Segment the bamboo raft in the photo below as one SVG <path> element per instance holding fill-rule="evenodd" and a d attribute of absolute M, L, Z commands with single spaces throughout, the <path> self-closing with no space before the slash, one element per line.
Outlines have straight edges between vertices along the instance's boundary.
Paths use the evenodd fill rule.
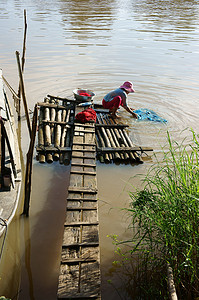
<path fill-rule="evenodd" d="M 38 144 L 36 148 L 38 155 L 38 159 L 40 163 L 51 163 L 54 161 L 58 161 L 62 164 L 68 165 L 70 163 L 71 157 L 73 138 L 73 133 L 75 122 L 75 111 L 79 109 L 77 106 L 76 100 L 56 97 L 55 97 L 49 95 L 45 98 L 43 103 L 37 103 L 40 108 L 38 131 Z M 123 163 L 128 164 L 143 163 L 142 154 L 153 150 L 152 148 L 135 146 L 128 135 L 126 129 L 129 126 L 124 124 L 119 124 L 117 120 L 113 120 L 109 115 L 109 110 L 98 108 L 94 105 L 94 109 L 97 115 L 97 121 L 95 125 L 95 135 L 96 157 L 101 163 L 114 163 L 118 164 Z"/>
<path fill-rule="evenodd" d="M 152 148 L 143 148 L 135 146 L 130 139 L 126 131 L 127 125 L 121 124 L 109 117 L 109 111 L 98 106 L 91 106 L 96 111 L 97 119 L 96 123 L 87 123 L 83 124 L 75 122 L 75 114 L 83 109 L 79 106 L 75 99 L 68 99 L 56 97 L 48 95 L 42 103 L 38 103 L 39 108 L 38 129 L 38 144 L 36 148 L 38 155 L 38 159 L 40 163 L 58 161 L 62 164 L 66 165 L 71 164 L 70 177 L 70 185 L 69 185 L 62 246 L 57 299 L 101 299 L 100 288 L 100 260 L 99 237 L 98 207 L 97 196 L 96 159 L 103 163 L 143 163 L 142 157 L 142 153 L 146 151 L 152 151 Z"/>

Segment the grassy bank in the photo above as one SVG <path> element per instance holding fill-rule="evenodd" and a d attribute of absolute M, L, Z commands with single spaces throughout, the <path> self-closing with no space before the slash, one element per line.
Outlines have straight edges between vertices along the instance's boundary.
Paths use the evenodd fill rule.
<path fill-rule="evenodd" d="M 123 259 L 119 264 L 126 270 L 128 265 L 128 272 L 124 273 L 128 280 L 128 285 L 129 293 L 133 293 L 133 299 L 168 299 L 167 276 L 167 266 L 170 265 L 172 269 L 177 293 L 179 299 L 197 299 L 199 296 L 199 195 L 199 147 L 198 136 L 192 131 L 193 138 L 189 144 L 185 141 L 180 144 L 172 141 L 168 133 L 168 138 L 169 150 L 163 152 L 164 156 L 161 161 L 156 160 L 146 176 L 142 180 L 142 189 L 131 192 L 130 195 L 132 201 L 128 213 L 131 219 L 130 224 L 132 235 L 131 241 L 118 241 L 116 235 L 113 239 L 117 245 L 124 244 L 130 247 L 126 254 L 122 253 L 119 246 L 117 251 Z"/>

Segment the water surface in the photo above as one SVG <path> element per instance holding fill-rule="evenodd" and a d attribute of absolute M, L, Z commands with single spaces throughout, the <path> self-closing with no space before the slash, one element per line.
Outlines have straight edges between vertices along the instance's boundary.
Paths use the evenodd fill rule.
<path fill-rule="evenodd" d="M 41 102 L 48 93 L 57 96 L 70 96 L 76 87 L 92 89 L 96 94 L 94 101 L 99 104 L 105 94 L 121 85 L 125 80 L 133 81 L 136 93 L 129 95 L 129 105 L 134 108 L 150 108 L 169 121 L 164 124 L 137 121 L 121 109 L 122 120 L 129 125 L 129 134 L 136 145 L 153 147 L 156 154 L 161 153 L 162 146 L 166 145 L 166 132 L 170 131 L 174 139 L 179 141 L 187 135 L 187 131 L 181 132 L 186 128 L 193 128 L 197 133 L 199 129 L 198 117 L 199 41 L 199 1 L 125 0 L 102 1 L 86 0 L 60 1 L 4 0 L 0 1 L 0 65 L 6 78 L 15 90 L 19 89 L 15 51 L 22 51 L 23 31 L 24 27 L 23 12 L 26 8 L 28 25 L 26 49 L 26 61 L 24 74 L 26 93 L 29 109 L 33 110 L 36 102 Z M 17 250 L 21 259 L 21 282 L 19 299 L 56 299 L 57 278 L 59 269 L 59 259 L 68 181 L 68 168 L 56 164 L 52 166 L 40 165 L 35 161 L 33 172 L 33 189 L 29 219 L 20 218 L 20 230 L 21 252 Z M 145 173 L 154 160 L 148 158 L 143 165 L 131 166 L 97 165 L 98 182 L 102 278 L 102 299 L 121 299 L 111 286 L 106 284 L 106 274 L 109 270 L 114 259 L 114 248 L 108 234 L 117 234 L 122 238 L 129 236 L 126 230 L 128 223 L 120 208 L 129 204 L 128 191 L 139 184 L 139 180 L 133 178 L 136 174 Z M 27 127 L 22 118 L 21 143 L 24 161 L 29 141 Z M 14 292 L 7 288 L 7 296 L 13 296 Z M 9 239 L 14 241 L 11 233 Z"/>

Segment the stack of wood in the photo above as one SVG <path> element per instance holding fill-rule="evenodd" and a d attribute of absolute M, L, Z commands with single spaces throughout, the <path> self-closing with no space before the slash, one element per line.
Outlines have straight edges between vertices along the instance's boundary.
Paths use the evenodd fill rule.
<path fill-rule="evenodd" d="M 71 121 L 73 121 L 75 108 L 74 100 L 71 100 L 63 98 L 55 97 L 48 95 L 44 100 L 44 102 L 37 104 L 40 108 L 39 116 L 38 135 L 38 144 L 37 149 L 38 155 L 38 159 L 40 163 L 51 163 L 54 161 L 58 161 L 62 164 L 68 165 L 70 163 L 71 149 L 72 132 Z"/>

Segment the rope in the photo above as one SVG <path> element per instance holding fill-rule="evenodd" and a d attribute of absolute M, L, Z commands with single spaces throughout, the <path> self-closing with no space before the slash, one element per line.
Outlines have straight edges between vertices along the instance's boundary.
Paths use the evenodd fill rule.
<path fill-rule="evenodd" d="M 0 258 L 0 262 L 1 260 L 4 246 L 7 233 L 7 224 L 5 219 L 4 221 L 4 219 L 0 217 L 0 224 L 1 226 L 5 226 L 6 227 L 5 234 L 3 240 L 2 247 L 1 245 Z"/>

